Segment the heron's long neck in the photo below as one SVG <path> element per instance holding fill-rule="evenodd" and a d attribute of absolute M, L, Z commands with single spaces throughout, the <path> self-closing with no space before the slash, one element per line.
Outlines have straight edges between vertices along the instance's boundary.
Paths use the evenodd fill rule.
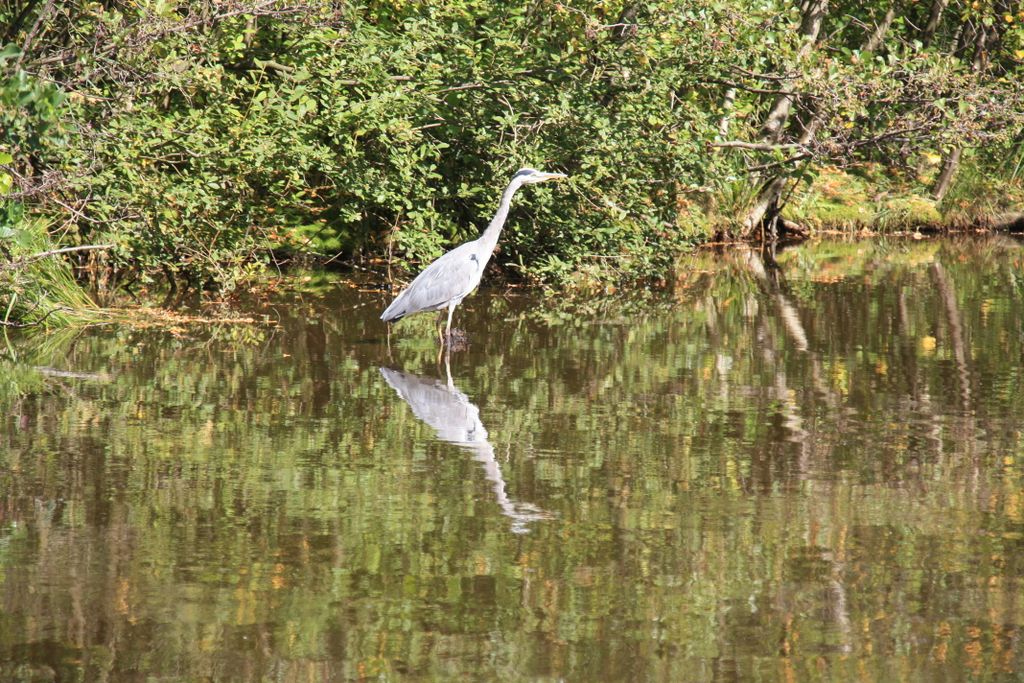
<path fill-rule="evenodd" d="M 521 185 L 517 180 L 513 180 L 503 193 L 497 212 L 483 233 L 480 239 L 481 244 L 488 250 L 488 253 L 493 252 L 502 229 L 506 221 L 513 196 Z"/>

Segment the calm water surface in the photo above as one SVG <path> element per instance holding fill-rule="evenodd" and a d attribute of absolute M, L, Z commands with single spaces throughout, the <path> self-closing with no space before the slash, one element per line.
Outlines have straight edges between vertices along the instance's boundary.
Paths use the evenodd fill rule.
<path fill-rule="evenodd" d="M 1024 676 L 1024 253 L 1012 240 L 802 246 L 780 254 L 777 271 L 750 253 L 703 254 L 683 263 L 667 292 L 644 304 L 623 300 L 584 302 L 562 309 L 539 297 L 484 290 L 456 313 L 470 346 L 438 364 L 431 318 L 403 321 L 388 340 L 378 316 L 386 297 L 339 281 L 315 281 L 250 307 L 277 325 L 214 325 L 143 329 L 116 326 L 11 340 L 0 374 L 0 680 L 118 681 L 427 679 L 448 680 L 951 680 Z"/>

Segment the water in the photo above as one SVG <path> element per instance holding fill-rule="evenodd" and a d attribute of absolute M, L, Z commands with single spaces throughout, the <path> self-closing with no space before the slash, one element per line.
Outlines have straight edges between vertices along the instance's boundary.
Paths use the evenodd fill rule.
<path fill-rule="evenodd" d="M 667 293 L 646 301 L 597 299 L 567 307 L 515 291 L 484 291 L 464 303 L 455 318 L 470 345 L 438 363 L 431 318 L 405 320 L 388 341 L 377 317 L 385 296 L 340 281 L 319 279 L 248 307 L 276 325 L 115 326 L 9 341 L 19 360 L 0 365 L 0 680 L 322 680 L 431 678 L 441 680 L 939 680 L 1022 675 L 1024 544 L 1024 377 L 1024 252 L 1009 239 L 988 241 L 810 245 L 783 252 L 776 271 L 748 252 L 704 253 L 682 264 Z"/>

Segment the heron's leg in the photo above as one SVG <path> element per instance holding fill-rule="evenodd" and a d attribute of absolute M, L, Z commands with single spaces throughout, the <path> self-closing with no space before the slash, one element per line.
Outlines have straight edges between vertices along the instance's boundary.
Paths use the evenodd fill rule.
<path fill-rule="evenodd" d="M 451 335 L 451 325 L 453 313 L 455 308 L 455 304 L 449 304 L 448 311 L 448 316 L 446 329 L 445 334 L 447 339 L 450 345 Z"/>
<path fill-rule="evenodd" d="M 443 334 L 441 321 L 443 320 L 443 312 L 438 315 L 437 324 L 437 335 L 438 333 L 439 344 L 443 347 L 445 343 L 445 338 Z"/>

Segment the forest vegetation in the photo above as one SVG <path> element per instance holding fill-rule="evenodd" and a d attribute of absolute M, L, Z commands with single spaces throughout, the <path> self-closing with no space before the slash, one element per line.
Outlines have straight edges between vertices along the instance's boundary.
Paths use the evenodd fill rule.
<path fill-rule="evenodd" d="M 329 0 L 68 0 L 0 0 L 0 321 L 6 326 L 53 322 L 88 304 L 80 285 L 101 303 L 121 294 L 159 293 L 171 301 L 196 292 L 229 293 L 282 263 L 348 261 L 389 273 L 430 259 L 481 230 L 510 174 L 523 164 L 570 174 L 562 187 L 537 189 L 515 207 L 495 264 L 505 275 L 559 287 L 646 281 L 666 275 L 681 250 L 719 236 L 750 238 L 797 228 L 885 229 L 992 224 L 1024 205 L 1024 6 L 1017 0 L 803 0 L 718 0 L 485 2 L 480 0 L 345 2 Z"/>

